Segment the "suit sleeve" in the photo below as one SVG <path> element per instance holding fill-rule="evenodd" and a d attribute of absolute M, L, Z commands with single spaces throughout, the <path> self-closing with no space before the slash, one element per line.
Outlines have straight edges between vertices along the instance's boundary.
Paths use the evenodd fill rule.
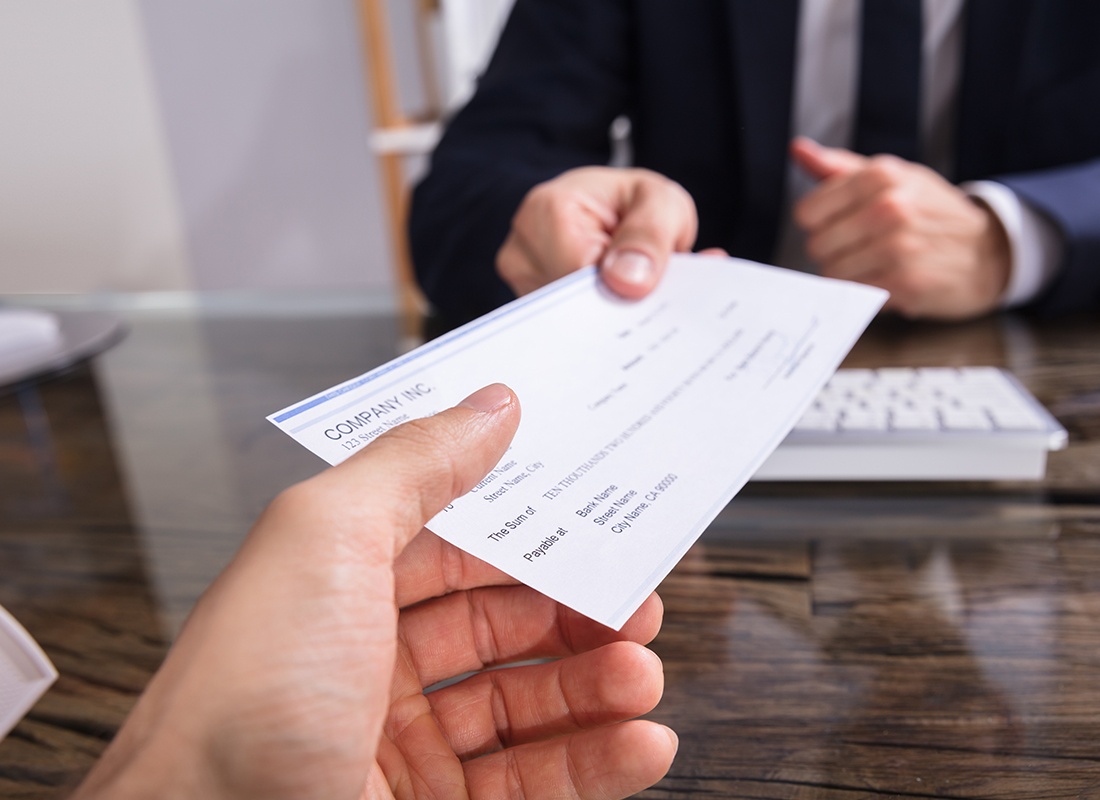
<path fill-rule="evenodd" d="M 495 272 L 495 257 L 509 230 L 511 219 L 524 196 L 533 186 L 577 166 L 607 163 L 610 156 L 609 125 L 629 104 L 628 1 L 596 2 L 589 0 L 517 0 L 497 48 L 471 102 L 454 117 L 432 157 L 428 173 L 414 191 L 410 212 L 409 233 L 413 261 L 420 287 L 447 323 L 458 325 L 506 302 L 514 296 Z"/>
<path fill-rule="evenodd" d="M 1007 186 L 1026 202 L 1043 213 L 1058 226 L 1063 236 L 1064 248 L 1062 262 L 1052 283 L 1031 306 L 1041 314 L 1061 314 L 1088 309 L 1100 310 L 1100 158 L 1082 163 L 1016 175 L 999 176 L 992 179 Z"/>

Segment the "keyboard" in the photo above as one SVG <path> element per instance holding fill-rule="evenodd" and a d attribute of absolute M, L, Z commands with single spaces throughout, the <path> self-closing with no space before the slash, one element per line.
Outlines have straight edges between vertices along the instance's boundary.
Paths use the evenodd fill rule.
<path fill-rule="evenodd" d="M 837 371 L 787 437 L 754 476 L 753 480 L 1039 480 L 1045 473 L 1047 452 L 1065 447 L 1068 433 L 1054 418 L 1009 372 L 991 367 L 846 369 Z"/>

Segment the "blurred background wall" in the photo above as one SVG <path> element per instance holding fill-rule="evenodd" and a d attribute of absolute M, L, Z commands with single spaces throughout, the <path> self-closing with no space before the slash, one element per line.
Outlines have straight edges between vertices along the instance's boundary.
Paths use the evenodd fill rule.
<path fill-rule="evenodd" d="M 355 0 L 96 0 L 15 0 L 0 4 L 0 294 L 205 289 L 366 289 L 392 286 L 391 249 L 375 160 L 369 149 L 370 114 Z M 401 37 L 401 19 L 413 2 L 389 2 L 396 24 L 395 59 L 412 59 L 412 41 Z"/>

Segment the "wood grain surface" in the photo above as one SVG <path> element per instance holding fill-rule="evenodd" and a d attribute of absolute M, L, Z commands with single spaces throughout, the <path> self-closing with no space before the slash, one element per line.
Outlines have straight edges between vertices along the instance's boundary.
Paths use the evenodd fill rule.
<path fill-rule="evenodd" d="M 920 325 L 878 320 L 849 357 L 847 366 L 990 364 L 1009 367 L 1067 427 L 1071 445 L 1050 457 L 1047 480 L 1036 483 L 749 484 L 664 582 L 665 625 L 653 647 L 665 663 L 666 696 L 651 716 L 677 729 L 681 748 L 668 778 L 640 796 L 651 798 L 1100 798 L 1100 323 L 1088 318 L 1043 322 L 1010 316 L 957 325 Z M 104 748 L 165 654 L 189 608 L 233 553 L 255 515 L 278 490 L 324 466 L 265 421 L 264 415 L 396 355 L 397 321 L 381 316 L 200 313 L 132 314 L 128 339 L 92 364 L 0 395 L 0 603 L 28 628 L 62 673 L 58 682 L 0 745 L 0 798 L 64 797 Z"/>

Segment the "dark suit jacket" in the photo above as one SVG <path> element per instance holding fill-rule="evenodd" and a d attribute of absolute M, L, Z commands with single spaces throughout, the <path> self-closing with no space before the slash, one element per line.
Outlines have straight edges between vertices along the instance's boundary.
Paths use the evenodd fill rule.
<path fill-rule="evenodd" d="M 495 254 L 525 193 L 534 185 L 576 166 L 608 163 L 610 121 L 625 113 L 632 121 L 633 163 L 661 172 L 682 184 L 695 197 L 700 219 L 698 247 L 720 246 L 735 255 L 767 262 L 772 256 L 780 227 L 790 121 L 798 1 L 791 0 L 518 0 L 493 58 L 470 104 L 453 118 L 411 203 L 410 235 L 418 280 L 435 307 L 455 324 L 494 308 L 514 296 L 495 274 Z M 1065 258 L 1059 276 L 1033 306 L 1054 313 L 1100 305 L 1100 3 L 1090 0 L 970 0 L 965 9 L 965 38 L 952 180 L 992 179 L 1004 183 L 1056 222 L 1066 238 Z"/>

